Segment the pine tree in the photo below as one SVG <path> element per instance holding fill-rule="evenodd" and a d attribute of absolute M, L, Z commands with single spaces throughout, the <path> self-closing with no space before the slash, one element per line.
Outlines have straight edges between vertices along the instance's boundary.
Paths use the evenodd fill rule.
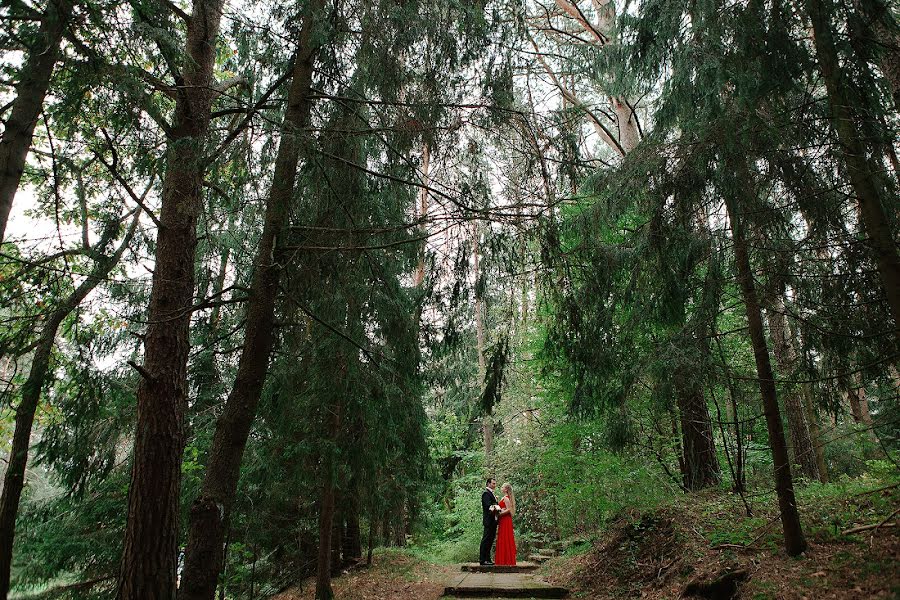
<path fill-rule="evenodd" d="M 138 369 L 141 379 L 137 397 L 137 419 L 123 559 L 117 595 L 118 599 L 143 598 L 174 599 L 176 594 L 176 573 L 182 452 L 184 447 L 184 417 L 187 400 L 186 369 L 189 349 L 189 331 L 193 300 L 197 218 L 200 213 L 205 165 L 203 150 L 216 91 L 214 77 L 215 55 L 222 12 L 222 0 L 196 0 L 188 21 L 181 71 L 173 74 L 184 86 L 178 88 L 169 142 L 148 318 L 149 324 L 144 339 L 144 362 Z"/>

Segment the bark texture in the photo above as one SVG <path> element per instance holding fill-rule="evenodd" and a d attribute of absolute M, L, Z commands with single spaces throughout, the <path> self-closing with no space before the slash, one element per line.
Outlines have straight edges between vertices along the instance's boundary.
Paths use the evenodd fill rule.
<path fill-rule="evenodd" d="M 35 47 L 30 48 L 25 63 L 19 73 L 19 79 L 9 117 L 4 124 L 4 129 L 0 143 L 0 244 L 5 238 L 5 230 L 16 192 L 20 183 L 31 144 L 34 130 L 48 90 L 52 73 L 61 55 L 61 40 L 73 16 L 73 0 L 50 0 L 42 16 Z"/>
<path fill-rule="evenodd" d="M 695 491 L 719 483 L 720 471 L 714 443 L 710 417 L 704 394 L 695 381 L 689 381 L 688 378 L 676 377 L 676 391 L 680 418 L 683 459 L 680 463 L 684 485 L 687 490 Z"/>
<path fill-rule="evenodd" d="M 208 464 L 200 494 L 192 504 L 183 580 L 178 596 L 183 600 L 212 600 L 223 564 L 223 548 L 225 531 L 237 488 L 241 462 L 260 399 L 274 342 L 275 307 L 284 257 L 279 245 L 289 214 L 294 191 L 302 138 L 309 121 L 315 48 L 312 41 L 313 20 L 308 14 L 300 31 L 299 49 L 294 65 L 273 180 L 267 202 L 264 227 L 258 246 L 246 317 L 245 336 L 236 377 L 222 414 L 217 421 Z"/>
<path fill-rule="evenodd" d="M 174 120 L 169 142 L 148 318 L 149 323 L 144 340 L 145 354 L 137 396 L 137 418 L 122 565 L 117 592 L 118 600 L 174 599 L 176 595 L 176 575 L 178 548 L 178 526 L 186 396 L 186 376 L 189 347 L 189 329 L 193 296 L 197 221 L 201 206 L 204 169 L 203 147 L 210 120 L 214 91 L 213 73 L 223 0 L 195 0 L 188 24 L 182 85 L 178 87 Z"/>
<path fill-rule="evenodd" d="M 866 427 L 866 436 L 873 442 L 877 443 L 877 437 L 874 431 L 874 423 L 870 412 L 867 393 L 861 377 L 860 373 L 855 373 L 851 379 L 851 384 L 848 388 L 846 394 L 848 402 L 850 406 L 852 416 L 855 422 Z"/>
<path fill-rule="evenodd" d="M 323 470 L 323 481 L 321 490 L 319 518 L 319 540 L 315 594 L 316 600 L 332 600 L 334 595 L 331 584 L 332 547 L 333 523 L 336 505 L 335 478 L 335 466 L 333 457 L 324 461 Z M 329 409 L 330 419 L 327 433 L 330 440 L 337 442 L 340 432 L 342 413 L 342 407 L 339 401 Z"/>
<path fill-rule="evenodd" d="M 836 133 L 851 185 L 858 201 L 861 218 L 885 292 L 893 319 L 894 338 L 900 340 L 900 257 L 883 204 L 876 177 L 877 168 L 873 168 L 867 159 L 866 144 L 862 138 L 857 116 L 852 111 L 831 28 L 832 8 L 831 0 L 805 0 L 805 6 L 813 28 L 815 49 L 820 70 L 826 86 L 833 127 Z"/>
<path fill-rule="evenodd" d="M 737 211 L 733 198 L 726 198 L 726 207 L 733 234 L 735 261 L 739 284 L 746 309 L 750 334 L 773 459 L 776 491 L 778 499 L 786 550 L 789 555 L 796 556 L 805 551 L 806 543 L 802 530 L 795 498 L 791 470 L 768 348 L 763 328 L 762 315 L 751 268 L 741 216 Z"/>
<path fill-rule="evenodd" d="M 800 390 L 794 387 L 783 393 L 783 401 L 786 413 L 794 463 L 798 465 L 801 473 L 809 479 L 819 479 L 820 476 L 807 416 Z M 777 366 L 782 377 L 789 377 L 796 370 L 797 356 L 788 329 L 788 325 L 784 313 L 784 299 L 780 289 L 772 300 L 772 308 L 768 310 L 768 319 Z"/>
<path fill-rule="evenodd" d="M 816 410 L 815 406 L 814 391 L 811 383 L 804 383 L 802 389 L 803 401 L 807 416 L 807 421 L 809 428 L 820 482 L 824 483 L 828 483 L 828 473 L 824 450 L 825 442 L 820 423 L 820 417 Z"/>

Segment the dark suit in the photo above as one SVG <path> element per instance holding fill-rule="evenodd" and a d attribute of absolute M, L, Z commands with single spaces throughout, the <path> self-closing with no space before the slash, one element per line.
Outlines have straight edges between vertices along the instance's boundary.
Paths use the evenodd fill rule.
<path fill-rule="evenodd" d="M 484 531 L 480 547 L 479 563 L 484 563 L 491 561 L 491 550 L 496 537 L 497 521 L 495 514 L 490 511 L 490 507 L 496 503 L 496 499 L 492 492 L 486 489 L 483 493 L 481 498 L 483 513 L 483 523 Z"/>

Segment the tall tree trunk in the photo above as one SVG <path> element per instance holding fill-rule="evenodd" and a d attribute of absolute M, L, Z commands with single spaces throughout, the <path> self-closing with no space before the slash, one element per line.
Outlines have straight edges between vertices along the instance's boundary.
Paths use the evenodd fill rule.
<path fill-rule="evenodd" d="M 851 383 L 846 392 L 848 402 L 850 406 L 852 415 L 855 422 L 866 427 L 866 435 L 868 439 L 877 444 L 877 437 L 874 431 L 874 423 L 869 409 L 867 393 L 862 380 L 861 374 L 857 372 L 851 377 Z"/>
<path fill-rule="evenodd" d="M 806 7 L 813 26 L 814 42 L 819 65 L 826 86 L 831 115 L 832 124 L 836 133 L 852 187 L 857 198 L 862 222 L 871 246 L 893 318 L 893 328 L 895 339 L 900 340 L 900 259 L 875 177 L 877 169 L 868 163 L 865 143 L 861 137 L 857 120 L 851 108 L 831 29 L 832 5 L 830 0 L 805 0 Z"/>
<path fill-rule="evenodd" d="M 211 116 L 211 108 L 215 93 L 213 75 L 223 0 L 195 0 L 187 28 L 184 68 L 179 86 L 171 137 L 169 143 L 146 335 L 144 339 L 145 353 L 137 395 L 137 418 L 122 565 L 117 593 L 118 600 L 175 599 L 179 510 L 187 385 L 186 370 L 190 344 L 189 331 L 193 295 L 197 220 L 201 209 L 204 166 L 202 151 Z"/>
<path fill-rule="evenodd" d="M 355 477 L 351 477 L 346 501 L 344 514 L 345 520 L 344 537 L 342 541 L 342 551 L 345 561 L 356 560 L 362 558 L 362 548 L 360 524 L 360 509 L 359 488 L 358 481 Z"/>
<path fill-rule="evenodd" d="M 750 336 L 752 343 L 774 465 L 775 487 L 778 498 L 786 550 L 789 555 L 796 556 L 805 551 L 806 545 L 797 508 L 786 442 L 783 430 L 773 373 L 763 327 L 761 310 L 751 269 L 741 216 L 736 209 L 732 198 L 727 197 L 725 203 L 732 230 L 736 266 L 740 288 L 746 309 Z"/>
<path fill-rule="evenodd" d="M 685 488 L 694 491 L 719 483 L 720 473 L 714 442 L 710 417 L 704 394 L 695 381 L 679 377 L 676 383 L 676 391 L 680 417 L 683 459 L 680 463 Z"/>
<path fill-rule="evenodd" d="M 61 55 L 61 41 L 73 14 L 73 0 L 49 0 L 42 16 L 35 46 L 29 49 L 25 63 L 21 69 L 9 118 L 5 122 L 5 126 L 0 143 L 0 244 L 5 238 L 5 230 L 31 145 L 34 130 L 48 90 L 52 73 Z"/>
<path fill-rule="evenodd" d="M 373 555 L 375 544 L 375 540 L 377 529 L 376 524 L 377 520 L 373 515 L 369 515 L 369 526 L 367 544 L 367 551 L 366 564 L 370 566 L 372 563 Z"/>
<path fill-rule="evenodd" d="M 825 444 L 825 439 L 821 428 L 819 415 L 815 407 L 814 393 L 811 382 L 802 384 L 802 398 L 807 417 L 808 424 L 820 481 L 822 483 L 828 483 L 828 473 L 824 450 Z"/>
<path fill-rule="evenodd" d="M 344 538 L 344 514 L 343 503 L 336 499 L 334 513 L 332 521 L 331 552 L 331 572 L 333 576 L 338 574 L 342 566 L 342 550 Z"/>
<path fill-rule="evenodd" d="M 422 148 L 422 183 L 423 187 L 419 190 L 418 207 L 418 216 L 421 221 L 419 229 L 423 238 L 427 233 L 427 222 L 429 207 L 430 165 L 430 161 L 431 151 L 429 143 L 425 142 Z M 421 288 L 424 284 L 425 272 L 426 244 L 423 240 L 418 250 L 418 255 L 417 266 L 414 274 L 413 283 L 414 287 Z M 418 308 L 418 315 L 420 319 L 421 313 L 421 302 Z M 415 323 L 419 325 L 419 318 Z"/>
<path fill-rule="evenodd" d="M 51 314 L 42 329 L 35 348 L 28 377 L 22 388 L 22 397 L 16 411 L 14 432 L 0 500 L 0 599 L 6 600 L 9 589 L 16 518 L 24 485 L 31 431 L 42 391 L 47 379 L 51 356 L 59 326 L 63 321 L 111 271 L 119 261 L 134 235 L 139 219 L 139 212 L 134 218 L 124 239 L 111 256 L 100 258 L 85 279 Z M 119 227 L 110 227 L 103 235 L 97 247 L 101 247 L 107 244 Z"/>
<path fill-rule="evenodd" d="M 335 466 L 333 457 L 324 460 L 322 477 L 323 479 L 320 498 L 319 527 L 319 540 L 315 594 L 316 600 L 331 600 L 334 596 L 331 583 L 332 534 L 336 500 L 335 483 Z M 336 442 L 340 432 L 342 408 L 338 400 L 330 409 L 330 421 L 327 434 L 330 440 Z"/>
<path fill-rule="evenodd" d="M 217 420 L 207 467 L 200 494 L 192 504 L 183 578 L 178 595 L 181 600 L 212 600 L 223 559 L 222 552 L 224 533 L 233 503 L 239 479 L 242 458 L 260 399 L 274 342 L 275 305 L 284 257 L 279 248 L 293 196 L 299 159 L 300 138 L 308 124 L 311 106 L 310 94 L 315 50 L 312 35 L 314 19 L 308 13 L 300 32 L 300 44 L 293 68 L 292 80 L 266 212 L 264 226 L 257 251 L 250 299 L 247 304 L 245 335 L 236 377 L 222 414 Z"/>
<path fill-rule="evenodd" d="M 800 390 L 794 387 L 782 396 L 786 413 L 794 460 L 799 466 L 802 474 L 810 479 L 819 479 L 820 476 L 814 450 L 806 412 Z M 767 311 L 776 362 L 783 377 L 792 375 L 796 368 L 796 352 L 791 341 L 785 316 L 783 290 L 778 290 L 772 296 L 772 308 Z"/>

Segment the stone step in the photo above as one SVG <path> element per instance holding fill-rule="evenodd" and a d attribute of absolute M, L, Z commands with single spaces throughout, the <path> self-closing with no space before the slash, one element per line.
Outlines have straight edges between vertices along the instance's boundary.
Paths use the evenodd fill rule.
<path fill-rule="evenodd" d="M 559 551 L 555 549 L 549 548 L 542 548 L 537 550 L 537 554 L 550 557 L 554 557 L 559 555 Z"/>
<path fill-rule="evenodd" d="M 478 563 L 465 563 L 461 565 L 461 571 L 466 572 L 493 573 L 511 573 L 530 572 L 538 569 L 539 565 L 533 562 L 517 562 L 517 565 L 481 565 Z"/>
<path fill-rule="evenodd" d="M 463 573 L 454 578 L 444 590 L 444 596 L 458 597 L 519 598 L 564 598 L 568 596 L 568 589 L 548 584 L 524 573 Z"/>
<path fill-rule="evenodd" d="M 529 555 L 529 561 L 534 562 L 540 564 L 552 558 L 552 557 L 546 555 L 538 554 L 533 554 Z"/>

